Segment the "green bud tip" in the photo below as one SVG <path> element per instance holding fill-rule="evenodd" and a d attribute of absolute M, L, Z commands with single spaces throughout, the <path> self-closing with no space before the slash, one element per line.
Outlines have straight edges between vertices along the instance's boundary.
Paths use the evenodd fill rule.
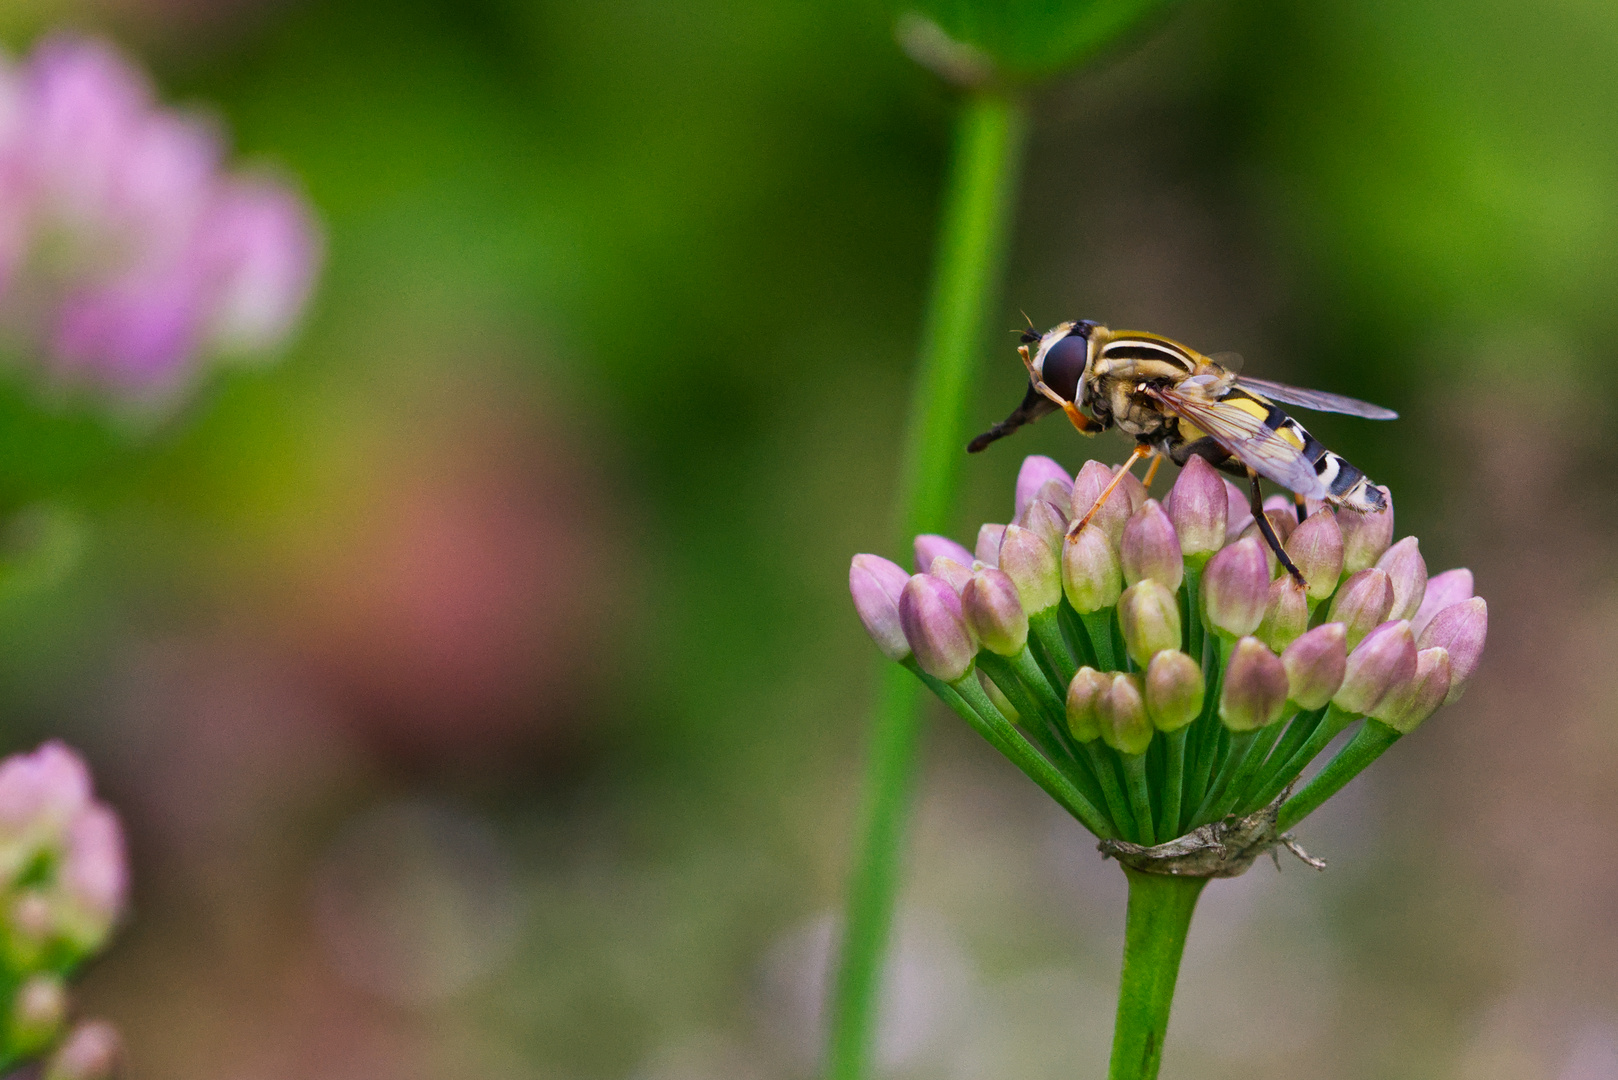
<path fill-rule="evenodd" d="M 1330 598 L 1341 580 L 1344 554 L 1342 535 L 1334 513 L 1327 509 L 1314 512 L 1295 528 L 1283 546 L 1308 583 L 1308 599 L 1317 603 Z"/>
<path fill-rule="evenodd" d="M 1351 574 L 1375 565 L 1392 541 L 1394 523 L 1392 498 L 1388 488 L 1380 487 L 1386 503 L 1384 509 L 1373 513 L 1364 513 L 1348 510 L 1337 515 L 1344 542 L 1344 572 Z"/>
<path fill-rule="evenodd" d="M 1236 643 L 1226 667 L 1220 694 L 1219 715 L 1225 726 L 1235 733 L 1261 729 L 1279 719 L 1284 709 L 1289 691 L 1287 673 L 1280 659 L 1255 637 L 1243 637 Z"/>
<path fill-rule="evenodd" d="M 1073 480 L 1062 466 L 1049 457 L 1041 455 L 1030 455 L 1024 459 L 1017 477 L 1015 491 L 1014 518 L 1020 516 L 1027 505 L 1037 498 L 1048 498 L 1050 493 L 1041 491 L 1049 484 L 1055 484 L 1061 493 L 1061 505 L 1066 505 L 1070 502 Z"/>
<path fill-rule="evenodd" d="M 1163 506 L 1173 526 L 1185 557 L 1208 557 L 1225 545 L 1229 505 L 1224 482 L 1203 458 L 1193 455 L 1182 469 Z"/>
<path fill-rule="evenodd" d="M 1451 683 L 1451 671 L 1448 651 L 1440 647 L 1418 650 L 1415 670 L 1411 678 L 1392 687 L 1369 715 L 1408 735 L 1443 704 Z"/>
<path fill-rule="evenodd" d="M 1391 688 L 1411 678 L 1415 674 L 1417 648 L 1408 621 L 1391 620 L 1373 629 L 1348 655 L 1343 683 L 1331 700 L 1343 711 L 1357 715 L 1369 715 Z"/>
<path fill-rule="evenodd" d="M 1267 647 L 1278 653 L 1287 647 L 1308 628 L 1309 614 L 1306 590 L 1288 574 L 1281 576 L 1270 583 L 1267 604 L 1264 616 L 1255 634 Z"/>
<path fill-rule="evenodd" d="M 1375 567 L 1356 571 L 1339 588 L 1328 609 L 1328 621 L 1342 622 L 1346 631 L 1348 648 L 1352 650 L 1376 627 L 1387 621 L 1393 607 L 1395 596 L 1391 580 L 1385 572 Z"/>
<path fill-rule="evenodd" d="M 910 578 L 903 590 L 898 604 L 901 627 L 919 666 L 924 672 L 947 683 L 956 681 L 970 670 L 977 650 L 975 642 L 963 616 L 960 597 L 946 581 L 928 574 L 919 574 Z"/>
<path fill-rule="evenodd" d="M 1211 627 L 1229 638 L 1236 638 L 1251 634 L 1261 623 L 1268 601 L 1270 575 L 1264 550 L 1258 540 L 1243 538 L 1216 553 L 1205 569 L 1202 581 L 1202 596 L 1204 612 Z"/>
<path fill-rule="evenodd" d="M 1140 755 L 1148 749 L 1155 730 L 1148 716 L 1139 676 L 1132 673 L 1118 673 L 1113 675 L 1107 691 L 1097 696 L 1096 707 L 1099 715 L 1102 739 L 1113 749 L 1123 754 Z"/>
<path fill-rule="evenodd" d="M 1149 717 L 1158 730 L 1169 732 L 1183 727 L 1201 714 L 1205 695 L 1205 686 L 1202 671 L 1191 657 L 1176 649 L 1166 649 L 1153 656 L 1148 666 L 1144 682 L 1144 696 Z"/>
<path fill-rule="evenodd" d="M 1027 615 L 1022 608 L 1017 587 L 1009 575 L 998 569 L 986 568 L 972 573 L 961 594 L 963 614 L 969 627 L 984 647 L 1000 656 L 1016 656 L 1026 645 L 1029 627 Z"/>
<path fill-rule="evenodd" d="M 1345 674 L 1347 657 L 1346 632 L 1341 623 L 1326 623 L 1305 633 L 1290 644 L 1280 656 L 1287 675 L 1289 699 L 1300 709 L 1312 710 L 1324 707 L 1341 686 Z"/>
<path fill-rule="evenodd" d="M 969 564 L 964 564 L 948 556 L 941 555 L 935 558 L 925 572 L 947 582 L 959 594 L 971 579 L 972 571 Z"/>
<path fill-rule="evenodd" d="M 1115 548 L 1100 526 L 1093 523 L 1075 532 L 1070 532 L 1062 545 L 1061 576 L 1063 591 L 1074 608 L 1080 615 L 1115 606 L 1123 590 L 1123 578 Z"/>
<path fill-rule="evenodd" d="M 1180 544 L 1171 520 L 1157 500 L 1148 499 L 1126 522 L 1119 551 L 1121 567 L 1126 582 L 1131 585 L 1148 578 L 1157 580 L 1173 591 L 1179 588 L 1184 576 L 1184 560 Z"/>
<path fill-rule="evenodd" d="M 1145 578 L 1123 592 L 1118 601 L 1119 623 L 1128 653 L 1138 667 L 1145 667 L 1154 655 L 1166 649 L 1177 649 L 1182 640 L 1182 626 L 1177 594 L 1155 578 Z"/>
<path fill-rule="evenodd" d="M 1066 698 L 1066 716 L 1069 729 L 1073 737 L 1082 744 L 1090 742 L 1102 735 L 1097 701 L 1111 686 L 1111 677 L 1087 665 L 1079 669 L 1070 683 Z"/>
<path fill-rule="evenodd" d="M 1008 525 L 1000 545 L 998 567 L 1010 576 L 1017 586 L 1025 613 L 1036 614 L 1050 609 L 1060 602 L 1062 595 L 1062 581 L 1058 550 L 1036 533 L 1015 525 Z"/>
<path fill-rule="evenodd" d="M 1473 597 L 1445 607 L 1435 615 L 1421 633 L 1418 648 L 1443 647 L 1448 652 L 1451 680 L 1445 699 L 1445 705 L 1458 699 L 1477 668 L 1485 644 L 1488 623 L 1487 606 L 1483 597 Z"/>

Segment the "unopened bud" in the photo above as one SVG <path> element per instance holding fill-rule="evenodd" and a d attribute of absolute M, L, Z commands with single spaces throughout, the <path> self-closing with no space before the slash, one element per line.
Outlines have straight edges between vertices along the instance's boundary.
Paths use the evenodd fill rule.
<path fill-rule="evenodd" d="M 1114 467 L 1092 460 L 1086 462 L 1075 479 L 1071 502 L 1071 520 L 1081 520 L 1089 513 L 1099 497 L 1111 482 L 1115 471 Z M 1117 488 L 1091 517 L 1089 523 L 1099 528 L 1114 547 L 1120 542 L 1124 526 L 1134 509 L 1125 486 L 1126 481 Z"/>
<path fill-rule="evenodd" d="M 1123 580 L 1118 558 L 1113 544 L 1099 526 L 1091 524 L 1068 536 L 1062 545 L 1062 586 L 1069 602 L 1078 613 L 1083 614 L 1115 606 L 1123 589 Z"/>
<path fill-rule="evenodd" d="M 948 557 L 964 566 L 970 566 L 974 556 L 961 545 L 950 538 L 935 534 L 919 534 L 914 539 L 915 565 L 917 572 L 927 572 L 934 559 L 940 556 Z"/>
<path fill-rule="evenodd" d="M 1073 484 L 1072 479 L 1056 461 L 1043 455 L 1030 455 L 1024 459 L 1016 479 L 1014 517 L 1021 515 L 1026 506 L 1037 498 L 1048 498 L 1050 493 L 1041 493 L 1046 485 L 1054 483 L 1061 489 L 1061 505 L 1068 505 Z"/>
<path fill-rule="evenodd" d="M 1345 675 L 1347 658 L 1346 631 L 1341 623 L 1326 623 L 1307 632 L 1291 643 L 1280 656 L 1287 674 L 1289 699 L 1301 709 L 1312 710 L 1324 707 L 1338 691 Z"/>
<path fill-rule="evenodd" d="M 1038 534 L 1054 547 L 1060 544 L 1067 530 L 1068 521 L 1064 514 L 1053 504 L 1042 499 L 1036 499 L 1028 504 L 1018 516 L 1015 523 Z"/>
<path fill-rule="evenodd" d="M 1288 696 L 1288 678 L 1281 660 L 1255 637 L 1243 637 L 1236 643 L 1225 669 L 1219 703 L 1219 718 L 1230 731 L 1241 732 L 1260 729 L 1280 718 Z"/>
<path fill-rule="evenodd" d="M 1279 654 L 1307 629 L 1309 616 L 1306 590 L 1288 574 L 1280 577 L 1270 583 L 1266 610 L 1255 635 L 1268 647 Z"/>
<path fill-rule="evenodd" d="M 899 623 L 898 600 L 909 578 L 902 568 L 888 560 L 872 554 L 857 554 L 851 561 L 849 585 L 856 612 L 867 632 L 885 656 L 899 661 L 910 655 L 910 648 Z"/>
<path fill-rule="evenodd" d="M 901 594 L 899 605 L 900 621 L 906 638 L 922 671 L 947 683 L 956 681 L 970 669 L 977 650 L 970 631 L 964 620 L 960 598 L 946 581 L 926 574 L 919 574 L 910 578 Z"/>
<path fill-rule="evenodd" d="M 1386 503 L 1384 510 L 1372 513 L 1362 513 L 1346 509 L 1337 515 L 1344 542 L 1344 571 L 1351 574 L 1374 565 L 1391 544 L 1394 526 L 1392 497 L 1386 486 L 1380 489 Z"/>
<path fill-rule="evenodd" d="M 1204 561 L 1225 544 L 1228 513 L 1228 500 L 1223 481 L 1203 458 L 1193 455 L 1182 469 L 1163 507 L 1173 525 L 1184 556 L 1195 561 Z"/>
<path fill-rule="evenodd" d="M 1177 730 L 1198 717 L 1203 707 L 1205 690 L 1203 674 L 1194 659 L 1175 648 L 1156 653 L 1149 663 L 1144 682 L 1144 696 L 1148 714 L 1157 729 L 1166 732 Z"/>
<path fill-rule="evenodd" d="M 1226 544 L 1232 543 L 1241 536 L 1254 521 L 1246 491 L 1227 479 L 1221 479 L 1227 494 L 1227 523 Z"/>
<path fill-rule="evenodd" d="M 961 595 L 963 613 L 968 625 L 984 648 L 1003 656 L 1016 656 L 1025 647 L 1029 628 L 1028 619 L 1021 605 L 1016 585 L 1006 573 L 997 569 L 983 569 L 972 574 Z"/>
<path fill-rule="evenodd" d="M 1450 662 L 1447 651 L 1439 646 L 1418 651 L 1416 669 L 1411 679 L 1393 686 L 1370 714 L 1403 734 L 1408 734 L 1440 707 L 1443 703 L 1451 682 Z"/>
<path fill-rule="evenodd" d="M 1322 510 L 1312 514 L 1295 528 L 1283 547 L 1308 584 L 1308 599 L 1317 603 L 1328 598 L 1334 593 L 1341 578 L 1344 556 L 1343 539 L 1334 514 L 1329 510 Z"/>
<path fill-rule="evenodd" d="M 1378 560 L 1377 567 L 1387 573 L 1393 588 L 1394 600 L 1388 618 L 1412 620 L 1420 608 L 1427 584 L 1427 568 L 1419 549 L 1419 540 L 1410 535 L 1388 549 Z"/>
<path fill-rule="evenodd" d="M 1179 541 L 1170 518 L 1157 501 L 1149 499 L 1126 522 L 1119 551 L 1121 566 L 1126 582 L 1131 585 L 1148 578 L 1159 581 L 1172 591 L 1179 588 L 1184 576 L 1184 561 Z"/>
<path fill-rule="evenodd" d="M 1138 667 L 1145 667 L 1154 655 L 1166 649 L 1178 649 L 1182 640 L 1182 627 L 1177 595 L 1168 587 L 1154 578 L 1145 578 L 1125 590 L 1118 600 L 1118 619 L 1127 651 Z"/>
<path fill-rule="evenodd" d="M 1097 702 L 1099 697 L 1107 692 L 1111 684 L 1111 676 L 1085 665 L 1079 669 L 1070 683 L 1066 698 L 1066 716 L 1069 729 L 1075 740 L 1081 743 L 1090 742 L 1101 736 L 1100 719 Z"/>
<path fill-rule="evenodd" d="M 128 889 L 128 870 L 122 828 L 116 815 L 106 804 L 94 803 L 80 814 L 69 827 L 59 869 L 60 893 L 56 915 L 59 935 L 87 954 L 100 948 L 123 913 Z"/>
<path fill-rule="evenodd" d="M 946 581 L 958 594 L 962 591 L 973 575 L 969 564 L 964 564 L 948 556 L 937 556 L 925 572 Z"/>
<path fill-rule="evenodd" d="M 1445 607 L 1433 617 L 1421 634 L 1419 648 L 1444 647 L 1449 655 L 1451 682 L 1444 704 L 1449 704 L 1458 699 L 1477 667 L 1486 639 L 1488 621 L 1486 601 L 1478 596 Z"/>
<path fill-rule="evenodd" d="M 1418 639 L 1438 612 L 1451 605 L 1472 598 L 1474 594 L 1474 581 L 1472 572 L 1464 567 L 1445 571 L 1429 579 L 1420 607 L 1412 622 L 1412 628 Z"/>
<path fill-rule="evenodd" d="M 1203 608 L 1210 626 L 1231 639 L 1251 634 L 1259 626 L 1268 603 L 1270 575 L 1264 551 L 1257 540 L 1243 539 L 1220 550 L 1208 563 L 1202 581 Z"/>
<path fill-rule="evenodd" d="M 1349 714 L 1366 715 L 1379 704 L 1390 688 L 1411 678 L 1416 670 L 1416 644 L 1407 621 L 1397 620 L 1384 623 L 1370 632 L 1348 656 L 1343 683 L 1331 701 Z"/>
<path fill-rule="evenodd" d="M 1343 623 L 1347 634 L 1347 645 L 1352 651 L 1371 630 L 1387 621 L 1394 604 L 1394 591 L 1388 575 L 1380 569 L 1368 568 L 1357 571 L 1344 582 L 1333 599 L 1328 612 L 1328 620 Z"/>
<path fill-rule="evenodd" d="M 980 526 L 974 552 L 975 560 L 991 567 L 998 567 L 999 552 L 1006 525 L 986 523 Z"/>
<path fill-rule="evenodd" d="M 108 1080 L 114 1075 L 121 1053 L 121 1041 L 115 1028 L 105 1021 L 87 1021 L 79 1023 L 48 1061 L 42 1075 L 42 1080 Z"/>
<path fill-rule="evenodd" d="M 1006 527 L 1000 547 L 998 567 L 1011 577 L 1017 586 L 1024 610 L 1031 615 L 1046 611 L 1059 603 L 1062 596 L 1062 581 L 1058 550 L 1037 534 L 1014 524 Z"/>
<path fill-rule="evenodd" d="M 1096 698 L 1102 738 L 1109 746 L 1121 753 L 1133 755 L 1143 754 L 1148 748 L 1155 730 L 1147 714 L 1139 675 L 1119 673 L 1113 676 L 1108 690 Z"/>

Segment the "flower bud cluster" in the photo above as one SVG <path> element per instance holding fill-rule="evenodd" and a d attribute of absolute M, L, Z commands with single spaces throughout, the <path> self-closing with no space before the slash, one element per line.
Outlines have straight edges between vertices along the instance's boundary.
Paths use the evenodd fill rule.
<path fill-rule="evenodd" d="M 228 173 L 217 124 L 159 106 L 146 77 L 109 46 L 80 38 L 48 38 L 15 67 L 0 54 L 0 335 L 45 365 L 53 379 L 141 399 L 173 395 L 196 371 L 201 358 L 248 356 L 273 348 L 285 338 L 301 316 L 319 258 L 320 243 L 310 213 L 299 196 L 275 178 Z"/>
<path fill-rule="evenodd" d="M 32 752 L 0 760 L 0 976 L 12 991 L 10 1006 L 0 1026 L 0 1069 L 40 1056 L 61 1044 L 47 1062 L 44 1076 L 109 1076 L 117 1039 L 104 1024 L 84 1024 L 69 1034 L 68 977 L 103 947 L 126 909 L 127 867 L 121 825 L 110 808 L 93 797 L 90 774 L 81 758 L 62 743 L 51 741 Z"/>
<path fill-rule="evenodd" d="M 1128 477 L 1096 508 L 1115 470 L 1090 460 L 1072 478 L 1050 458 L 1029 457 L 1018 476 L 1011 523 L 982 525 L 973 551 L 941 535 L 915 538 L 915 575 L 875 555 L 855 556 L 849 586 L 860 621 L 885 655 L 913 667 L 970 720 L 1005 724 L 994 739 L 1022 738 L 1072 786 L 1065 804 L 1092 830 L 1123 839 L 1169 840 L 1229 813 L 1250 814 L 1283 794 L 1333 737 L 1355 723 L 1375 730 L 1383 748 L 1459 696 L 1477 668 L 1487 631 L 1487 608 L 1464 568 L 1429 577 L 1416 537 L 1394 541 L 1392 505 L 1373 515 L 1276 498 L 1264 510 L 1303 582 L 1282 571 L 1253 522 L 1245 496 L 1200 458 L 1192 458 L 1160 503 Z"/>

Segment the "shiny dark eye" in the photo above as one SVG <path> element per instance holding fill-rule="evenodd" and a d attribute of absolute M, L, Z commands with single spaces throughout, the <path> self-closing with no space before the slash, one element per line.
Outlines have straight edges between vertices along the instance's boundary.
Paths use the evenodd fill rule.
<path fill-rule="evenodd" d="M 1074 332 L 1050 347 L 1045 356 L 1041 368 L 1043 381 L 1054 391 L 1064 399 L 1071 402 L 1078 402 L 1078 385 L 1085 368 L 1088 352 L 1088 339 Z"/>

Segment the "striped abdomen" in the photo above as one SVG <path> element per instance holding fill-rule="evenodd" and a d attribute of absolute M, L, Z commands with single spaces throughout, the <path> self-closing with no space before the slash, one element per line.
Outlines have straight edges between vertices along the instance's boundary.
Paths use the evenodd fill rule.
<path fill-rule="evenodd" d="M 1236 387 L 1228 391 L 1220 400 L 1243 407 L 1257 415 L 1262 408 L 1264 423 L 1282 439 L 1297 449 L 1309 464 L 1324 490 L 1323 494 L 1315 495 L 1337 505 L 1364 512 L 1379 511 L 1385 507 L 1385 497 L 1360 469 L 1319 442 L 1297 421 L 1268 399 L 1247 389 Z"/>

